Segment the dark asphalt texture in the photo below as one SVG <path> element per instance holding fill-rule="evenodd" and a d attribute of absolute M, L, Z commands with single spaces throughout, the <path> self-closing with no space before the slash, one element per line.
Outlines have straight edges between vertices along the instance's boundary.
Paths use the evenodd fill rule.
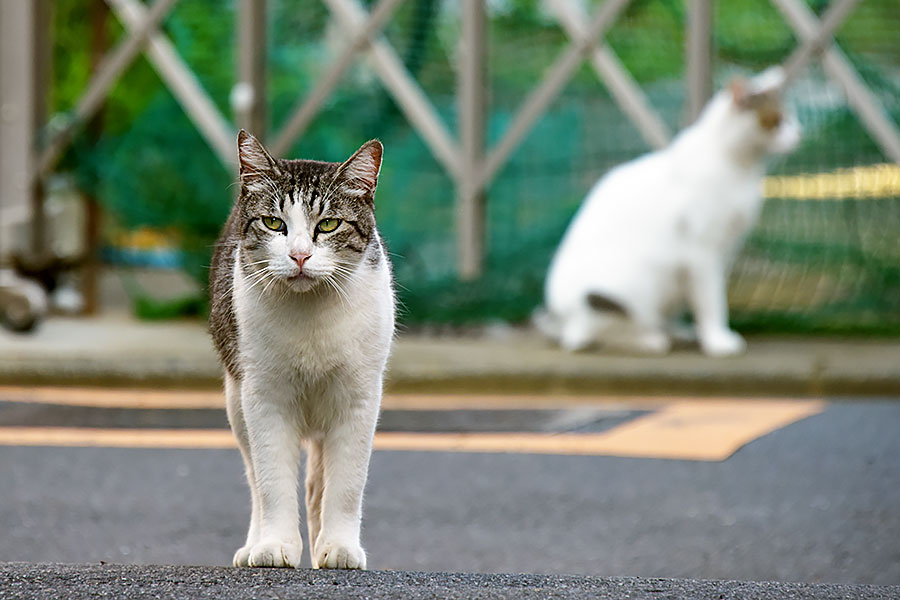
<path fill-rule="evenodd" d="M 900 587 L 854 586 L 819 584 L 802 584 L 556 576 L 460 574 L 375 571 L 347 572 L 278 569 L 261 570 L 201 567 L 148 567 L 105 565 L 32 565 L 20 564 L 0 564 L 0 599 L 29 599 L 66 598 L 70 600 L 116 597 L 133 599 L 154 598 L 205 598 L 228 599 L 289 598 L 353 599 L 517 599 L 576 599 L 603 598 L 611 600 L 685 600 L 848 600 L 884 600 L 900 598 Z"/>
<path fill-rule="evenodd" d="M 365 506 L 363 542 L 373 569 L 420 571 L 502 572 L 900 585 L 900 402 L 857 401 L 831 404 L 824 413 L 759 438 L 722 463 L 606 457 L 377 452 L 373 457 Z M 244 536 L 249 515 L 248 494 L 237 450 L 145 450 L 0 447 L 0 561 L 198 565 L 227 565 Z M 257 574 L 215 570 L 202 572 L 213 587 L 222 578 L 321 577 L 317 575 Z M 439 597 L 466 597 L 485 580 L 512 587 L 512 580 L 471 578 L 458 596 L 440 591 Z M 416 575 L 410 586 L 427 594 Z M 365 578 L 352 580 L 363 591 Z M 636 579 L 620 585 L 645 585 Z"/>

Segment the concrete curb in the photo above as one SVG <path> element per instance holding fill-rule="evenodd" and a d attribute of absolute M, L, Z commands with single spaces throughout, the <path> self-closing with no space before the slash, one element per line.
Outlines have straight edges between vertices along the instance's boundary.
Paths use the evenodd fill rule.
<path fill-rule="evenodd" d="M 0 598 L 67 598 L 73 600 L 84 598 L 111 597 L 136 599 L 147 598 L 211 598 L 236 599 L 270 597 L 274 598 L 373 599 L 479 599 L 483 598 L 552 599 L 605 598 L 611 600 L 627 599 L 754 600 L 834 600 L 852 598 L 862 600 L 900 599 L 900 586 L 892 586 L 684 580 L 680 579 L 613 578 L 562 576 L 394 572 L 324 571 L 280 569 L 238 569 L 222 567 L 139 566 L 121 565 L 73 565 L 6 563 L 0 566 Z"/>
<path fill-rule="evenodd" d="M 463 337 L 399 336 L 395 345 L 386 382 L 390 392 L 451 393 L 632 394 L 834 396 L 900 396 L 900 339 L 751 338 L 747 354 L 731 358 L 709 359 L 693 348 L 681 348 L 664 357 L 643 357 L 593 353 L 568 354 L 546 343 L 532 331 L 509 331 L 499 336 Z M 142 323 L 125 318 L 106 317 L 97 319 L 50 319 L 35 335 L 23 336 L 0 331 L 0 384 L 85 385 L 198 388 L 215 389 L 221 387 L 221 371 L 203 322 Z"/>

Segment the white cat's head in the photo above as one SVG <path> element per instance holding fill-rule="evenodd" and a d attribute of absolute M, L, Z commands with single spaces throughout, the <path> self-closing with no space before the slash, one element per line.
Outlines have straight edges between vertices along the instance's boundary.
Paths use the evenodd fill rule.
<path fill-rule="evenodd" d="M 729 115 L 732 122 L 729 126 L 735 128 L 737 137 L 752 153 L 761 155 L 787 153 L 795 149 L 801 138 L 801 128 L 795 114 L 782 99 L 784 72 L 781 67 L 772 67 L 750 79 L 735 77 L 724 92 L 730 99 L 730 108 Z"/>
<path fill-rule="evenodd" d="M 368 141 L 344 163 L 274 159 L 256 138 L 242 130 L 238 138 L 241 192 L 235 216 L 240 240 L 240 267 L 253 285 L 259 284 L 261 289 L 283 286 L 297 292 L 304 292 L 324 285 L 339 289 L 340 280 L 350 275 L 361 262 L 367 260 L 376 265 L 381 256 L 381 246 L 375 229 L 374 197 L 383 154 L 382 144 L 376 140 Z"/>

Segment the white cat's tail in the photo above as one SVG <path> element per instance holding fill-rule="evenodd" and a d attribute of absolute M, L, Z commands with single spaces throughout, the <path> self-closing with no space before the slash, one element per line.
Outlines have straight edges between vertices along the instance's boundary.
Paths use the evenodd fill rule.
<path fill-rule="evenodd" d="M 532 316 L 532 323 L 543 335 L 557 342 L 562 342 L 564 320 L 544 306 L 536 308 Z M 615 318 L 629 318 L 629 312 L 623 304 L 614 299 L 599 293 L 588 293 L 585 298 L 587 304 L 599 318 L 605 316 Z"/>
<path fill-rule="evenodd" d="M 534 326 L 545 336 L 559 343 L 561 336 L 562 323 L 559 318 L 545 307 L 540 305 L 534 312 L 531 319 Z"/>
<path fill-rule="evenodd" d="M 606 313 L 620 316 L 625 318 L 629 317 L 629 313 L 626 307 L 618 301 L 603 294 L 591 292 L 586 295 L 586 301 L 589 307 L 599 313 Z"/>

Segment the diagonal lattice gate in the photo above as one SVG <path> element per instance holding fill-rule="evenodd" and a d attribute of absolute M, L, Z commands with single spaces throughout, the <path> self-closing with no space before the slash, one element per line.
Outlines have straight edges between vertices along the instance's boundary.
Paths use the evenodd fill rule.
<path fill-rule="evenodd" d="M 662 147 L 672 135 L 672 115 L 663 114 L 607 40 L 633 3 L 628 0 L 607 0 L 590 5 L 572 0 L 547 0 L 546 12 L 568 39 L 500 127 L 490 126 L 492 87 L 489 80 L 490 23 L 482 0 L 461 0 L 455 72 L 455 118 L 448 119 L 443 105 L 437 107 L 384 33 L 401 9 L 415 0 L 378 0 L 367 7 L 356 0 L 323 0 L 341 40 L 318 79 L 299 95 L 280 127 L 267 137 L 275 154 L 285 153 L 317 123 L 355 65 L 363 61 L 453 185 L 456 268 L 463 279 L 478 280 L 493 239 L 488 191 L 493 195 L 499 177 L 565 92 L 586 61 L 623 114 L 648 147 Z M 110 90 L 141 54 L 147 58 L 220 162 L 232 169 L 235 126 L 220 110 L 160 28 L 179 0 L 159 0 L 145 4 L 137 0 L 106 0 L 127 34 L 99 63 L 91 79 L 69 115 L 44 127 L 42 114 L 3 120 L 4 139 L 23 140 L 15 146 L 32 152 L 0 152 L 0 168 L 3 205 L 28 204 L 40 215 L 40 182 L 53 168 L 79 129 L 99 109 Z M 833 0 L 819 17 L 801 0 L 770 0 L 794 33 L 798 46 L 784 59 L 791 73 L 802 73 L 804 65 L 818 59 L 829 79 L 839 86 L 851 110 L 888 161 L 900 162 L 900 133 L 888 110 L 833 39 L 859 4 L 858 0 Z M 268 100 L 266 92 L 266 1 L 242 0 L 237 5 L 238 65 L 231 103 L 236 123 L 264 135 Z M 2 85 L 6 114 L 41 96 L 40 73 L 32 68 L 44 42 L 41 29 L 42 13 L 51 4 L 44 0 L 26 3 L 3 0 L 3 81 L 33 81 L 33 86 Z M 713 28 L 718 5 L 710 0 L 685 1 L 684 45 L 687 112 L 681 114 L 682 121 L 696 114 L 712 89 Z M 40 218 L 34 218 L 33 250 L 41 248 Z"/>

